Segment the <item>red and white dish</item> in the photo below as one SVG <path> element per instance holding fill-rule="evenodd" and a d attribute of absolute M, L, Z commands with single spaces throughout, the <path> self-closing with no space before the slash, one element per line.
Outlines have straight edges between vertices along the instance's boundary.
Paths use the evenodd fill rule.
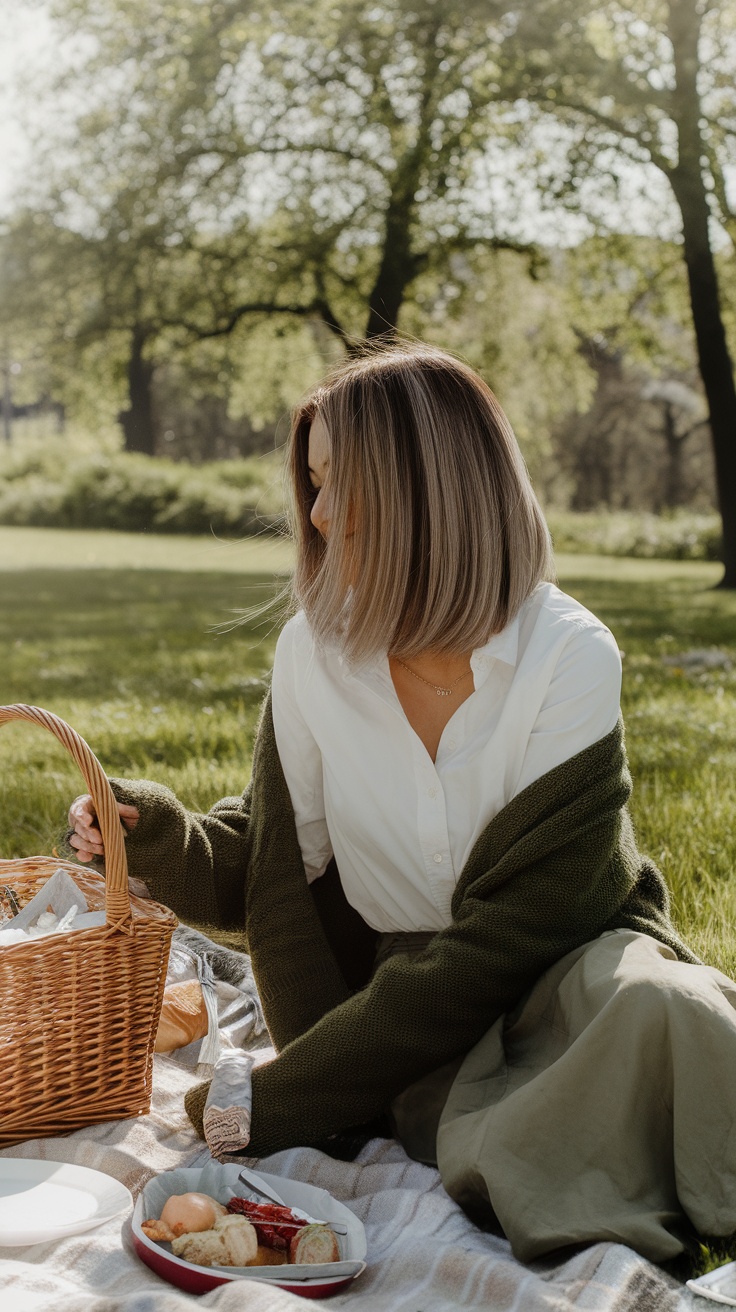
<path fill-rule="evenodd" d="M 166 1197 L 188 1191 L 204 1192 L 225 1205 L 232 1196 L 247 1196 L 248 1188 L 237 1179 L 241 1168 L 238 1164 L 219 1164 L 213 1161 L 200 1168 L 179 1169 L 157 1175 L 145 1186 L 137 1200 L 132 1220 L 133 1243 L 138 1257 L 161 1277 L 190 1294 L 206 1293 L 224 1284 L 239 1280 L 256 1280 L 274 1284 L 292 1293 L 311 1298 L 324 1298 L 340 1292 L 365 1270 L 366 1240 L 362 1223 L 348 1208 L 323 1190 L 302 1182 L 267 1174 L 251 1175 L 278 1192 L 287 1206 L 298 1208 L 316 1217 L 345 1224 L 348 1234 L 338 1237 L 342 1261 L 335 1263 L 230 1268 L 226 1267 L 203 1267 L 174 1256 L 170 1249 L 149 1239 L 140 1228 L 144 1220 L 159 1217 Z"/>

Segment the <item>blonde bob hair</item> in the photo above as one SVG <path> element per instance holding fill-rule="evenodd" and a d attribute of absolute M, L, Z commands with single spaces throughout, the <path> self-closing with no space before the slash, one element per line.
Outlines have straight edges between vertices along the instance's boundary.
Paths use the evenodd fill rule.
<path fill-rule="evenodd" d="M 318 643 L 337 642 L 349 661 L 359 663 L 383 651 L 409 658 L 425 651 L 464 652 L 482 645 L 505 627 L 541 580 L 555 577 L 549 533 L 512 428 L 492 391 L 470 367 L 443 350 L 416 344 L 396 344 L 346 361 L 309 394 L 293 414 L 288 460 L 292 497 L 292 529 L 297 548 L 292 600 L 303 609 Z M 321 417 L 329 439 L 330 530 L 326 542 L 309 519 L 318 492 L 310 480 L 308 453 L 309 428 L 316 416 Z"/>

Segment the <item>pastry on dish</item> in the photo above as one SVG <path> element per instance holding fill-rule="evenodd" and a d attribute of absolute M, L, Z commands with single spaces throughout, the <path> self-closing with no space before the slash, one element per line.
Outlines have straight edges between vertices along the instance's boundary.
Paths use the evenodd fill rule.
<path fill-rule="evenodd" d="M 227 1211 L 245 1215 L 255 1227 L 260 1245 L 288 1253 L 291 1241 L 296 1231 L 308 1224 L 305 1220 L 296 1216 L 288 1206 L 271 1203 L 260 1203 L 240 1197 L 232 1197 L 227 1205 Z"/>
<path fill-rule="evenodd" d="M 307 1263 L 312 1264 L 340 1261 L 340 1253 L 335 1234 L 326 1224 L 311 1223 L 296 1232 L 291 1240 L 289 1252 L 289 1262 L 295 1264 Z"/>
<path fill-rule="evenodd" d="M 159 1219 L 146 1220 L 140 1225 L 144 1233 L 152 1242 L 170 1242 L 175 1256 L 200 1266 L 261 1266 L 294 1263 L 318 1264 L 340 1261 L 340 1251 L 335 1235 L 327 1224 L 306 1221 L 287 1207 L 269 1203 L 257 1203 L 241 1198 L 232 1198 L 226 1207 L 208 1195 L 196 1192 L 168 1197 Z"/>
<path fill-rule="evenodd" d="M 176 1237 L 170 1227 L 159 1220 L 153 1219 L 149 1220 L 144 1220 L 141 1224 L 141 1228 L 144 1234 L 153 1242 L 171 1242 Z"/>
<path fill-rule="evenodd" d="M 226 1214 L 227 1208 L 206 1194 L 195 1192 L 188 1192 L 180 1195 L 173 1195 L 168 1198 L 161 1212 L 160 1223 L 171 1230 L 170 1239 L 189 1234 L 207 1231 L 213 1228 L 219 1218 Z"/>
<path fill-rule="evenodd" d="M 258 1203 L 235 1196 L 228 1203 L 228 1212 L 246 1215 L 256 1229 L 259 1245 L 263 1248 L 284 1252 L 286 1261 L 290 1263 L 317 1263 L 339 1261 L 341 1256 L 335 1233 L 325 1223 L 307 1222 L 287 1207 L 271 1203 Z"/>
<path fill-rule="evenodd" d="M 254 1263 L 258 1253 L 258 1243 L 255 1229 L 246 1217 L 229 1214 L 219 1217 L 212 1229 L 201 1232 L 181 1235 L 172 1241 L 172 1250 L 174 1255 L 194 1264 L 208 1267 L 213 1265 L 230 1266 L 245 1266 Z"/>

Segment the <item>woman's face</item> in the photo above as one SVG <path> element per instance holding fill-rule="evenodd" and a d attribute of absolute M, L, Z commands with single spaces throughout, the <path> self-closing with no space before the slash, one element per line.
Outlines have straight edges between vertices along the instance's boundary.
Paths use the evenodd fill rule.
<path fill-rule="evenodd" d="M 313 525 L 326 541 L 329 534 L 331 515 L 331 499 L 328 485 L 329 479 L 330 448 L 328 431 L 318 414 L 311 423 L 308 441 L 308 462 L 310 479 L 318 494 L 311 509 L 310 518 Z"/>

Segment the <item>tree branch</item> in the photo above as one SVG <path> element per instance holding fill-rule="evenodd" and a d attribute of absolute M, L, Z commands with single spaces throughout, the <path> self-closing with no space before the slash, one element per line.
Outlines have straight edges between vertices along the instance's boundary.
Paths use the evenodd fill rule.
<path fill-rule="evenodd" d="M 710 142 L 704 143 L 714 186 L 714 193 L 720 212 L 721 221 L 732 241 L 736 246 L 736 214 L 729 204 L 726 185 L 724 175 L 714 147 Z"/>
<path fill-rule="evenodd" d="M 528 100 L 551 110 L 562 108 L 591 119 L 600 126 L 605 128 L 619 137 L 624 137 L 633 141 L 648 154 L 651 162 L 669 177 L 675 166 L 650 142 L 643 138 L 640 131 L 635 130 L 616 119 L 583 102 L 577 102 L 567 97 L 562 98 L 556 95 L 553 101 L 541 93 L 528 92 Z"/>
<path fill-rule="evenodd" d="M 183 328 L 197 341 L 227 336 L 233 331 L 242 318 L 251 314 L 286 314 L 304 318 L 311 317 L 320 317 L 326 325 L 345 345 L 349 345 L 352 339 L 331 310 L 328 301 L 323 297 L 317 297 L 310 303 L 305 305 L 296 303 L 284 305 L 269 301 L 253 301 L 234 307 L 223 324 L 214 328 L 205 329 L 182 317 L 160 320 L 162 327 Z"/>

